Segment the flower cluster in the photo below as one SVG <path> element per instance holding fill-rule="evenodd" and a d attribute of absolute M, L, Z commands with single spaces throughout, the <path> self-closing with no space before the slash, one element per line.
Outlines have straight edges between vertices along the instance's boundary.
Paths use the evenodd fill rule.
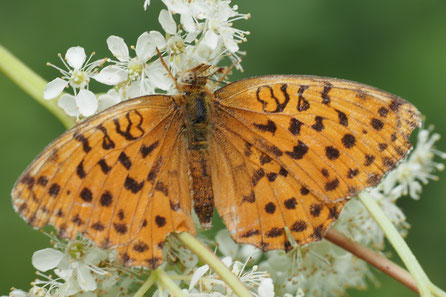
<path fill-rule="evenodd" d="M 32 287 L 28 293 L 18 290 L 13 290 L 9 296 L 32 296 L 41 297 L 82 295 L 87 297 L 100 295 L 104 296 L 129 295 L 130 285 L 138 280 L 135 273 L 122 267 L 117 259 L 115 250 L 104 250 L 97 247 L 92 242 L 87 239 L 80 237 L 76 240 L 70 241 L 59 240 L 55 235 L 49 235 L 53 244 L 53 248 L 48 248 L 41 250 L 35 252 L 32 257 L 32 264 L 37 270 L 38 278 L 31 283 Z M 52 270 L 56 277 L 51 274 L 45 274 Z"/>
<path fill-rule="evenodd" d="M 249 18 L 249 14 L 242 14 L 237 12 L 238 6 L 230 6 L 230 1 L 210 0 L 197 0 L 193 1 L 175 0 L 164 0 L 167 9 L 160 10 L 159 21 L 164 33 L 154 30 L 142 33 L 136 41 L 136 47 L 130 47 L 136 54 L 131 54 L 129 48 L 122 37 L 116 36 L 109 36 L 106 41 L 113 58 L 108 58 L 92 61 L 94 53 L 87 58 L 84 48 L 78 46 L 68 49 L 64 58 L 59 54 L 65 69 L 47 63 L 61 72 L 62 76 L 51 81 L 46 87 L 44 93 L 44 99 L 55 99 L 68 87 L 72 88 L 74 94 L 63 94 L 58 101 L 58 105 L 70 116 L 80 119 L 90 116 L 124 100 L 140 96 L 158 93 L 176 92 L 172 78 L 168 75 L 168 71 L 162 64 L 158 51 L 163 57 L 170 72 L 175 76 L 200 64 L 217 65 L 224 57 L 228 57 L 232 63 L 237 63 L 236 67 L 241 69 L 239 56 L 244 53 L 239 50 L 239 43 L 245 41 L 245 36 L 249 33 L 232 27 L 234 21 Z M 96 94 L 90 90 L 91 79 L 111 87 L 105 94 Z M 147 8 L 150 2 L 146 1 L 143 7 Z"/>

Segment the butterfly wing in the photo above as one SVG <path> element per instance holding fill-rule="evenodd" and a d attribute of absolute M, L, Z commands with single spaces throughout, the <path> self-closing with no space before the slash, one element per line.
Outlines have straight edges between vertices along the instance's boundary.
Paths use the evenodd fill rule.
<path fill-rule="evenodd" d="M 193 224 L 190 215 L 191 201 L 187 175 L 187 165 L 182 157 L 185 153 L 184 138 L 181 133 L 181 114 L 173 105 L 172 96 L 146 96 L 124 102 L 101 113 L 66 132 L 47 147 L 25 171 L 14 187 L 12 193 L 14 207 L 28 223 L 37 228 L 50 224 L 54 226 L 63 237 L 73 239 L 81 232 L 102 247 L 117 247 L 121 258 L 127 265 L 136 266 L 157 267 L 162 261 L 162 243 L 170 232 L 188 231 L 194 233 Z"/>
<path fill-rule="evenodd" d="M 215 92 L 215 101 L 211 108 L 213 123 L 210 144 L 216 207 L 236 241 L 254 244 L 266 250 L 286 248 L 287 244 L 284 227 L 288 228 L 299 243 L 304 244 L 321 238 L 324 230 L 336 219 L 346 200 L 367 187 L 376 185 L 385 173 L 394 167 L 410 148 L 409 137 L 412 130 L 420 124 L 420 115 L 414 107 L 402 99 L 379 90 L 357 83 L 327 78 L 300 76 L 265 76 L 235 82 Z"/>

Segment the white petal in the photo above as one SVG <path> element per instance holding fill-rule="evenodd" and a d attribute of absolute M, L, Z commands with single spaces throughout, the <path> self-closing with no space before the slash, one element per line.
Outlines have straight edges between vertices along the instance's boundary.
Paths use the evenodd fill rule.
<path fill-rule="evenodd" d="M 167 71 L 161 63 L 160 59 L 158 59 L 150 65 L 147 72 L 150 82 L 154 87 L 166 91 L 170 89 L 173 83 L 173 82 L 172 78 L 168 75 Z"/>
<path fill-rule="evenodd" d="M 150 0 L 145 0 L 144 5 L 144 10 L 146 10 L 149 5 L 150 7 Z"/>
<path fill-rule="evenodd" d="M 32 265 L 37 269 L 44 272 L 45 271 L 56 268 L 59 263 L 65 254 L 60 251 L 52 248 L 47 248 L 45 249 L 34 252 L 33 256 L 32 257 Z"/>
<path fill-rule="evenodd" d="M 216 243 L 217 241 L 219 251 L 225 256 L 229 256 L 233 258 L 235 258 L 239 249 L 238 245 L 234 242 L 230 236 L 228 231 L 225 229 L 220 230 L 215 237 Z"/>
<path fill-rule="evenodd" d="M 214 50 L 217 46 L 218 42 L 218 38 L 219 38 L 217 34 L 213 31 L 207 31 L 205 34 L 204 41 L 207 46 Z"/>
<path fill-rule="evenodd" d="M 196 24 L 194 20 L 191 15 L 186 15 L 182 14 L 180 18 L 180 20 L 184 28 L 187 32 L 195 32 L 196 28 Z"/>
<path fill-rule="evenodd" d="M 163 49 L 166 45 L 167 43 L 164 37 L 160 32 L 156 31 L 150 31 L 149 34 L 150 40 L 159 50 Z"/>
<path fill-rule="evenodd" d="M 107 252 L 103 249 L 101 249 L 97 247 L 92 247 L 87 250 L 85 257 L 83 261 L 87 264 L 92 265 L 99 265 L 99 263 L 107 258 Z"/>
<path fill-rule="evenodd" d="M 186 43 L 190 43 L 195 40 L 200 32 L 201 31 L 197 30 L 194 32 L 189 32 L 186 36 L 184 40 Z"/>
<path fill-rule="evenodd" d="M 224 38 L 223 40 L 224 44 L 229 51 L 233 53 L 237 52 L 239 49 L 239 48 L 238 44 L 234 41 L 232 37 L 230 38 Z"/>
<path fill-rule="evenodd" d="M 68 84 L 68 81 L 66 81 L 60 78 L 56 78 L 47 84 L 44 90 L 43 98 L 47 100 L 55 98 L 61 94 L 64 89 Z"/>
<path fill-rule="evenodd" d="M 184 3 L 184 1 L 172 0 L 162 0 L 162 1 L 169 9 L 175 13 L 182 14 L 188 14 L 189 12 L 189 8 Z"/>
<path fill-rule="evenodd" d="M 55 274 L 61 278 L 67 281 L 72 278 L 73 273 L 73 269 L 69 268 L 71 269 L 62 270 L 64 269 L 54 269 Z"/>
<path fill-rule="evenodd" d="M 79 92 L 75 98 L 76 100 L 76 104 L 78 108 L 81 115 L 86 116 L 90 116 L 94 114 L 97 110 L 98 106 L 98 102 L 96 97 L 95 94 L 88 90 L 83 89 L 79 91 Z"/>
<path fill-rule="evenodd" d="M 4 297 L 28 297 L 28 293 L 22 290 L 18 289 L 13 289 L 9 294 L 9 296 L 1 296 Z"/>
<path fill-rule="evenodd" d="M 98 112 L 100 112 L 114 105 L 119 103 L 121 100 L 118 94 L 118 97 L 110 95 L 108 91 L 107 94 L 99 96 L 98 101 Z"/>
<path fill-rule="evenodd" d="M 81 291 L 81 288 L 80 288 L 78 283 L 76 279 L 70 278 L 71 279 L 66 279 L 66 281 L 65 283 L 60 289 L 57 293 L 58 296 L 74 296 Z"/>
<path fill-rule="evenodd" d="M 200 278 L 209 270 L 209 266 L 207 265 L 203 265 L 205 266 L 202 266 L 197 269 L 196 270 L 192 276 L 189 287 L 189 291 L 194 287 Z"/>
<path fill-rule="evenodd" d="M 61 96 L 58 102 L 58 106 L 62 108 L 69 116 L 78 116 L 78 109 L 77 109 L 75 97 L 69 94 L 65 94 Z"/>
<path fill-rule="evenodd" d="M 65 254 L 63 258 L 61 260 L 58 265 L 58 269 L 63 270 L 69 270 L 71 269 L 70 264 L 71 259 L 69 255 Z M 74 103 L 74 99 L 73 97 L 73 101 Z"/>
<path fill-rule="evenodd" d="M 149 34 L 148 32 L 144 32 L 144 33 L 140 35 L 137 41 L 135 50 L 138 57 L 142 62 L 144 62 L 154 55 L 156 46 L 153 42 L 152 44 L 152 39 Z"/>
<path fill-rule="evenodd" d="M 248 260 L 248 258 L 252 258 L 254 262 L 257 262 L 263 254 L 261 250 L 252 245 L 248 244 L 243 244 L 239 250 L 239 258 L 244 261 Z"/>
<path fill-rule="evenodd" d="M 140 80 L 137 80 L 130 84 L 126 91 L 126 97 L 129 98 L 133 98 L 138 97 L 143 95 L 143 90 L 142 85 Z"/>
<path fill-rule="evenodd" d="M 72 47 L 67 50 L 65 57 L 67 61 L 70 66 L 77 70 L 81 68 L 86 59 L 86 55 L 84 50 L 82 47 L 76 46 L 78 47 Z"/>
<path fill-rule="evenodd" d="M 161 11 L 158 20 L 162 27 L 164 31 L 168 33 L 173 35 L 176 34 L 177 27 L 175 22 L 170 13 L 170 12 L 165 9 L 164 9 L 162 10 Z"/>
<path fill-rule="evenodd" d="M 274 287 L 273 282 L 271 278 L 268 278 L 261 280 L 260 286 L 258 288 L 258 293 L 259 297 L 274 297 Z"/>
<path fill-rule="evenodd" d="M 97 75 L 93 76 L 94 79 L 99 82 L 108 85 L 116 85 L 122 82 L 127 80 L 128 76 L 128 72 L 125 70 L 119 67 L 114 65 L 110 65 L 102 69 Z"/>
<path fill-rule="evenodd" d="M 79 286 L 85 291 L 94 291 L 97 287 L 96 281 L 95 280 L 89 268 L 85 263 L 79 262 L 77 266 L 77 274 Z"/>
<path fill-rule="evenodd" d="M 221 260 L 225 266 L 230 267 L 232 263 L 232 258 L 230 256 L 226 256 L 228 257 L 225 257 L 222 259 Z"/>
<path fill-rule="evenodd" d="M 127 46 L 125 42 L 121 37 L 111 35 L 113 36 L 108 37 L 106 41 L 109 49 L 116 58 L 120 61 L 127 61 L 130 59 L 129 55 L 129 51 Z"/>

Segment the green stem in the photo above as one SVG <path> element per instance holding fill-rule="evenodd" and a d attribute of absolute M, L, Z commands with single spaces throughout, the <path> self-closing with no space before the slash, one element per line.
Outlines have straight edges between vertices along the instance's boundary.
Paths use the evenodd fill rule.
<path fill-rule="evenodd" d="M 435 296 L 442 297 L 446 297 L 446 292 L 442 290 L 436 286 L 432 283 L 429 283 L 429 287 L 431 291 Z"/>
<path fill-rule="evenodd" d="M 179 297 L 187 297 L 187 296 L 174 282 L 165 271 L 161 268 L 158 268 L 152 273 L 155 274 L 161 285 L 165 287 L 170 291 L 171 295 Z"/>
<path fill-rule="evenodd" d="M 133 297 L 142 297 L 148 291 L 155 281 L 156 280 L 156 276 L 155 273 L 152 272 L 145 282 L 143 284 L 134 295 Z"/>
<path fill-rule="evenodd" d="M 385 234 L 387 238 L 397 252 L 409 271 L 412 275 L 416 283 L 421 296 L 424 297 L 432 296 L 429 286 L 431 282 L 430 281 L 412 252 L 400 234 L 376 202 L 367 192 L 364 191 L 357 196 L 369 211 Z"/>
<path fill-rule="evenodd" d="M 202 261 L 209 265 L 222 279 L 235 293 L 239 297 L 252 297 L 252 295 L 249 291 L 243 284 L 220 260 L 217 256 L 213 253 L 197 239 L 193 236 L 186 232 L 176 233 L 176 237 L 188 248 L 197 255 L 200 259 Z"/>
<path fill-rule="evenodd" d="M 28 94 L 52 113 L 68 128 L 72 127 L 74 124 L 73 120 L 59 107 L 57 105 L 57 99 L 49 100 L 45 100 L 43 97 L 43 93 L 47 82 L 28 67 L 1 45 L 0 46 L 0 70 Z"/>

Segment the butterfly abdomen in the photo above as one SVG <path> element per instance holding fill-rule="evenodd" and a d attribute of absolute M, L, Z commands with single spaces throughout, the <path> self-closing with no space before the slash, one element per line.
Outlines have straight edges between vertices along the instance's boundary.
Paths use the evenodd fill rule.
<path fill-rule="evenodd" d="M 191 181 L 192 196 L 194 203 L 194 209 L 203 227 L 210 227 L 213 213 L 214 205 L 212 185 L 211 180 L 209 163 L 208 144 L 209 122 L 209 103 L 211 96 L 207 91 L 197 91 L 184 94 L 185 102 L 184 106 L 185 122 L 185 131 L 188 149 L 187 159 Z"/>

